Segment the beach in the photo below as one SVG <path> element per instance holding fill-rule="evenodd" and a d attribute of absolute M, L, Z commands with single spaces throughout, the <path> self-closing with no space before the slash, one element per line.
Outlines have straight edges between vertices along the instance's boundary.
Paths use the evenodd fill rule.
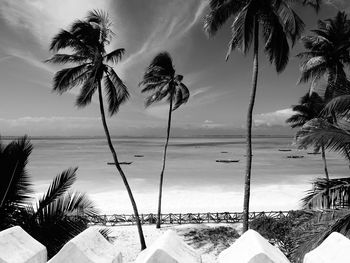
<path fill-rule="evenodd" d="M 216 228 L 221 226 L 235 228 L 240 234 L 243 226 L 240 224 L 227 224 L 221 223 L 219 224 L 197 224 L 175 225 L 163 225 L 161 229 L 156 229 L 155 225 L 143 225 L 143 231 L 148 246 L 151 246 L 153 242 L 167 230 L 174 230 L 184 242 L 193 247 L 202 257 L 202 263 L 215 263 L 218 255 L 226 247 L 222 245 L 215 246 L 207 240 L 205 244 L 201 244 L 195 243 L 188 238 L 187 235 L 190 231 L 211 228 Z M 110 227 L 111 233 L 111 237 L 115 238 L 113 244 L 117 250 L 122 251 L 123 262 L 128 263 L 134 262 L 137 256 L 140 252 L 140 246 L 138 238 L 137 229 L 136 225 L 131 225 L 127 226 L 118 226 Z M 94 227 L 101 228 L 96 226 Z"/>
<path fill-rule="evenodd" d="M 243 195 L 243 182 L 245 167 L 245 139 L 234 137 L 206 137 L 202 138 L 170 138 L 163 193 L 163 213 L 212 212 L 231 212 L 242 211 Z M 115 166 L 107 165 L 112 159 L 104 138 L 32 138 L 34 149 L 28 165 L 28 171 L 33 180 L 36 192 L 41 193 L 47 189 L 49 183 L 55 175 L 70 167 L 78 167 L 78 178 L 73 189 L 86 192 L 94 202 L 102 214 L 132 214 L 131 205 L 119 175 L 115 170 Z M 289 210 L 298 208 L 300 199 L 311 186 L 310 181 L 315 178 L 324 176 L 321 156 L 308 154 L 312 150 L 297 150 L 291 137 L 263 138 L 253 139 L 253 156 L 251 204 L 251 211 L 274 210 Z M 129 181 L 139 208 L 139 213 L 155 213 L 157 205 L 158 186 L 164 138 L 119 138 L 113 139 L 120 161 L 133 162 L 122 166 Z M 327 152 L 328 167 L 331 178 L 347 176 L 349 169 L 342 156 L 331 152 Z M 216 163 L 217 159 L 230 159 L 239 160 L 239 163 Z M 287 159 L 291 155 L 303 155 L 302 159 Z M 279 151 L 287 149 L 292 151 Z"/>

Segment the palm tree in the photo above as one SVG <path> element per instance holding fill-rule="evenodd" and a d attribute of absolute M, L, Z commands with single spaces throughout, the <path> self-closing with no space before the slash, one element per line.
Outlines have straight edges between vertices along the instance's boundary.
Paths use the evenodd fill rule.
<path fill-rule="evenodd" d="M 296 127 L 300 128 L 309 121 L 315 118 L 320 118 L 320 113 L 323 109 L 325 104 L 324 101 L 317 93 L 313 92 L 310 94 L 308 91 L 300 100 L 300 104 L 293 106 L 292 111 L 297 112 L 285 121 L 290 124 L 292 128 L 296 128 Z M 329 178 L 326 158 L 324 145 L 317 145 L 315 149 L 316 151 L 321 147 L 322 158 L 324 166 L 324 170 L 326 179 L 328 182 Z"/>
<path fill-rule="evenodd" d="M 12 141 L 8 146 L 3 146 L 0 140 L 0 195 L 1 199 L 0 214 L 0 230 L 6 229 L 15 225 L 19 225 L 34 238 L 46 246 L 49 258 L 56 254 L 66 242 L 83 231 L 88 228 L 88 221 L 85 216 L 92 216 L 97 215 L 97 211 L 94 207 L 92 203 L 86 195 L 78 192 L 69 192 L 69 190 L 76 180 L 76 174 L 77 168 L 67 170 L 56 176 L 50 185 L 46 193 L 39 198 L 36 205 L 33 204 L 35 199 L 33 196 L 32 184 L 26 170 L 26 166 L 33 147 L 29 139 L 26 136 L 16 141 Z M 104 230 L 103 234 L 108 233 Z"/>
<path fill-rule="evenodd" d="M 105 115 L 104 104 L 102 94 L 102 81 L 105 88 L 108 106 L 108 112 L 111 116 L 117 113 L 120 105 L 127 101 L 129 94 L 126 86 L 114 70 L 108 63 L 116 63 L 120 61 L 125 51 L 123 48 L 117 49 L 109 53 L 106 52 L 105 47 L 110 43 L 113 33 L 110 28 L 111 24 L 107 13 L 97 10 L 89 12 L 85 20 L 78 20 L 71 25 L 70 29 L 66 30 L 61 30 L 53 39 L 50 46 L 50 50 L 57 53 L 47 61 L 58 64 L 77 64 L 77 66 L 63 69 L 55 74 L 53 90 L 61 94 L 75 87 L 82 87 L 76 102 L 77 107 L 83 107 L 88 105 L 91 101 L 94 93 L 97 91 L 99 100 L 100 111 L 102 122 L 107 140 L 108 145 L 113 157 L 115 165 L 122 179 L 128 193 L 133 209 L 138 229 L 141 246 L 142 250 L 146 248 L 145 242 L 136 203 L 126 177 L 118 161 L 117 154 L 113 146 Z M 61 54 L 56 52 L 68 48 L 72 54 Z"/>
<path fill-rule="evenodd" d="M 327 149 L 341 153 L 348 159 L 350 152 L 350 123 L 347 121 L 341 120 L 334 124 L 322 118 L 316 118 L 306 123 L 297 134 L 297 141 L 300 148 L 309 147 L 307 146 L 323 145 Z M 336 179 L 327 179 L 329 180 L 316 179 L 313 184 L 313 188 L 308 192 L 307 196 L 303 199 L 304 207 L 309 208 L 323 208 L 345 206 L 350 206 L 350 201 L 348 197 L 350 193 L 350 186 L 348 178 L 338 178 Z M 330 182 L 328 188 L 327 186 L 326 181 Z"/>
<path fill-rule="evenodd" d="M 162 52 L 155 56 L 145 73 L 142 82 L 139 84 L 143 86 L 142 92 L 153 92 L 146 100 L 146 108 L 156 102 L 166 99 L 169 104 L 168 119 L 166 141 L 164 147 L 162 166 L 160 177 L 158 205 L 157 218 L 157 223 L 156 227 L 160 229 L 161 221 L 161 206 L 162 196 L 163 180 L 166 161 L 166 157 L 170 133 L 172 112 L 178 108 L 183 104 L 187 102 L 190 94 L 188 89 L 182 82 L 184 76 L 175 74 L 175 70 L 172 61 L 171 56 L 166 52 Z"/>
<path fill-rule="evenodd" d="M 350 90 L 344 67 L 350 64 L 350 55 L 349 51 L 350 47 L 350 21 L 345 13 L 346 12 L 338 12 L 334 18 L 323 21 L 321 20 L 318 21 L 318 29 L 312 31 L 314 35 L 305 36 L 302 39 L 306 51 L 299 53 L 297 56 L 302 59 L 301 73 L 300 82 L 305 82 L 312 81 L 313 85 L 318 89 L 317 85 L 314 85 L 320 78 L 325 77 L 327 78 L 327 86 L 325 92 L 325 98 L 328 102 L 330 99 L 339 95 L 348 94 Z"/>
<path fill-rule="evenodd" d="M 254 44 L 253 51 L 253 65 L 252 86 L 247 118 L 247 152 L 246 154 L 247 158 L 245 180 L 245 186 L 243 210 L 243 231 L 248 231 L 248 220 L 249 208 L 252 153 L 251 139 L 252 131 L 252 117 L 257 86 L 258 76 L 259 28 L 262 28 L 264 43 L 264 50 L 267 55 L 270 62 L 275 64 L 276 70 L 279 73 L 284 70 L 288 62 L 290 49 L 288 39 L 293 43 L 300 37 L 304 27 L 303 22 L 290 6 L 289 1 L 259 0 L 209 0 L 210 13 L 205 18 L 204 30 L 211 36 L 215 34 L 218 30 L 231 16 L 235 19 L 232 25 L 232 36 L 230 42 L 226 58 L 227 60 L 232 50 L 238 49 L 247 55 L 252 43 Z"/>

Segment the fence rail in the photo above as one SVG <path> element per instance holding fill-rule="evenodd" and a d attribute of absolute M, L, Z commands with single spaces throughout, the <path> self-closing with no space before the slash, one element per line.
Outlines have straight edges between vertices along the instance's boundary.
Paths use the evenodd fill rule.
<path fill-rule="evenodd" d="M 161 220 L 162 224 L 190 224 L 213 223 L 239 223 L 243 221 L 243 212 L 218 212 L 216 213 L 189 213 L 183 214 L 179 213 L 161 214 Z M 101 215 L 91 216 L 85 217 L 91 225 L 97 225 L 110 226 L 121 225 L 134 224 L 136 223 L 136 219 L 134 215 L 121 215 L 115 214 L 113 215 Z M 252 220 L 263 217 L 269 217 L 278 219 L 288 217 L 292 211 L 272 211 L 266 212 L 249 212 L 249 220 Z M 140 214 L 139 217 L 142 224 L 156 224 L 156 214 L 150 214 Z"/>

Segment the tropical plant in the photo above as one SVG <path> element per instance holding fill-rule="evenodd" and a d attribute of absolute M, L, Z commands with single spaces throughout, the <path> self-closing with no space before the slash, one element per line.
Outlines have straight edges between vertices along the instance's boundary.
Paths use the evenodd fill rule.
<path fill-rule="evenodd" d="M 190 94 L 188 88 L 182 82 L 184 76 L 176 74 L 171 57 L 167 52 L 162 52 L 155 56 L 145 73 L 142 81 L 139 85 L 143 86 L 142 92 L 153 93 L 146 98 L 145 106 L 147 107 L 159 101 L 165 100 L 169 103 L 168 118 L 167 131 L 163 154 L 162 167 L 160 175 L 159 192 L 157 216 L 157 223 L 156 227 L 160 229 L 161 221 L 161 207 L 163 183 L 164 173 L 166 161 L 168 144 L 169 140 L 172 116 L 172 112 L 188 101 Z"/>
<path fill-rule="evenodd" d="M 330 122 L 322 118 L 318 118 L 307 122 L 297 134 L 297 142 L 300 148 L 308 147 L 309 146 L 322 145 L 327 149 L 341 153 L 347 158 L 350 154 L 350 123 L 343 119 L 342 120 L 338 120 L 336 124 Z M 346 178 L 342 178 L 326 180 L 319 178 L 314 181 L 312 190 L 308 191 L 307 195 L 303 200 L 304 207 L 311 208 L 321 208 L 345 206 L 349 206 L 348 196 L 350 192 L 349 180 Z"/>
<path fill-rule="evenodd" d="M 294 235 L 292 243 L 293 248 L 292 253 L 290 258 L 291 262 L 296 263 L 302 263 L 304 258 L 305 254 L 319 246 L 330 234 L 334 232 L 338 232 L 350 238 L 350 214 L 348 209 L 335 210 L 331 210 L 315 211 L 307 211 L 313 215 L 303 222 L 300 226 L 296 228 L 297 235 Z"/>
<path fill-rule="evenodd" d="M 350 21 L 345 13 L 346 12 L 338 12 L 334 18 L 323 21 L 321 20 L 318 21 L 318 29 L 311 30 L 314 34 L 302 38 L 303 43 L 306 51 L 299 53 L 297 56 L 302 59 L 300 82 L 305 82 L 312 81 L 312 87 L 316 93 L 319 89 L 320 85 L 316 85 L 317 81 L 324 77 L 328 78 L 324 96 L 327 102 L 334 97 L 345 94 L 349 94 L 350 88 L 349 82 L 347 79 L 344 67 L 349 65 L 350 61 L 350 55 L 349 51 L 350 47 Z"/>
<path fill-rule="evenodd" d="M 296 128 L 296 127 L 300 128 L 304 125 L 309 121 L 315 118 L 320 118 L 320 113 L 323 109 L 325 104 L 324 100 L 320 97 L 317 93 L 313 92 L 312 93 L 308 92 L 300 99 L 299 104 L 292 107 L 293 111 L 297 112 L 287 119 L 286 122 L 290 124 L 292 128 Z M 324 145 L 316 145 L 315 149 L 316 153 L 320 148 L 321 150 L 324 169 L 326 180 L 329 180 L 329 176 L 328 171 L 325 150 Z"/>
<path fill-rule="evenodd" d="M 218 30 L 230 17 L 234 17 L 234 21 L 232 25 L 232 36 L 230 42 L 226 58 L 227 60 L 232 50 L 238 49 L 247 55 L 253 42 L 253 66 L 252 87 L 247 117 L 247 158 L 245 180 L 245 188 L 243 210 L 243 231 L 247 231 L 248 227 L 249 201 L 250 199 L 250 187 L 252 156 L 251 136 L 252 126 L 252 117 L 255 100 L 258 76 L 259 32 L 262 32 L 264 44 L 264 50 L 267 55 L 270 62 L 275 64 L 276 70 L 279 73 L 284 70 L 288 62 L 290 49 L 288 39 L 293 43 L 300 37 L 305 25 L 292 8 L 289 1 L 281 0 L 210 0 L 209 3 L 210 10 L 205 19 L 204 30 L 211 36 L 215 34 Z M 304 1 L 305 4 L 316 3 L 320 4 L 320 1 Z M 260 26 L 262 30 L 259 30 Z"/>
<path fill-rule="evenodd" d="M 33 201 L 33 197 L 32 184 L 26 170 L 26 166 L 33 147 L 30 141 L 26 136 L 16 141 L 13 141 L 5 147 L 1 144 L 0 151 L 0 165 L 1 181 L 0 194 L 2 202 L 0 208 L 0 229 L 2 230 L 16 225 L 20 226 L 34 238 L 46 246 L 49 258 L 56 254 L 66 242 L 83 231 L 88 227 L 88 221 L 86 216 L 92 216 L 97 215 L 97 211 L 94 207 L 93 204 L 85 194 L 77 192 L 69 192 L 69 190 L 76 180 L 76 174 L 77 168 L 67 170 L 56 176 L 50 185 L 46 193 L 39 198 L 35 205 Z"/>
<path fill-rule="evenodd" d="M 133 209 L 138 229 L 141 246 L 142 250 L 146 248 L 143 232 L 136 203 L 134 198 L 126 176 L 119 163 L 117 154 L 114 148 L 106 121 L 103 97 L 102 92 L 102 81 L 105 88 L 108 106 L 108 112 L 111 116 L 117 113 L 120 105 L 126 102 L 129 97 L 129 94 L 126 86 L 114 70 L 108 63 L 116 63 L 120 61 L 125 51 L 123 48 L 117 49 L 107 53 L 105 49 L 110 42 L 114 34 L 111 29 L 111 23 L 107 13 L 99 10 L 89 11 L 87 19 L 75 21 L 68 30 L 61 30 L 53 39 L 50 46 L 50 50 L 56 53 L 47 61 L 56 64 L 77 64 L 77 66 L 61 70 L 56 73 L 54 79 L 53 90 L 61 94 L 75 87 L 81 87 L 80 93 L 77 98 L 76 105 L 79 107 L 85 107 L 90 103 L 95 92 L 97 91 L 98 95 L 101 117 L 108 145 L 113 157 L 114 163 L 122 179 L 128 193 Z M 62 54 L 57 52 L 68 48 L 71 54 Z"/>
<path fill-rule="evenodd" d="M 304 229 L 299 228 L 305 223 L 309 221 L 314 215 L 314 213 L 309 211 L 303 210 L 299 210 L 295 211 L 290 211 L 286 217 L 280 218 L 275 218 L 264 216 L 255 219 L 250 223 L 250 228 L 260 233 L 264 237 L 272 244 L 277 247 L 286 255 L 288 259 L 293 260 L 293 252 L 295 251 L 295 247 L 296 239 L 300 236 L 300 232 L 304 232 Z"/>

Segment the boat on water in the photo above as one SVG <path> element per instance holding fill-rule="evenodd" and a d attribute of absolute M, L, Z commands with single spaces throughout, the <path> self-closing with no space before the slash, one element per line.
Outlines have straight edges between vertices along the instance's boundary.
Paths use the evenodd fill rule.
<path fill-rule="evenodd" d="M 136 157 L 140 157 L 138 158 L 143 157 L 144 157 L 144 155 L 140 155 L 136 154 L 136 155 L 133 156 Z"/>
<path fill-rule="evenodd" d="M 236 163 L 240 161 L 241 160 L 233 160 L 229 159 L 225 160 L 218 159 L 217 161 L 216 159 L 216 162 L 221 163 Z"/>
<path fill-rule="evenodd" d="M 289 149 L 278 149 L 278 151 L 285 152 L 289 152 L 293 150 Z"/>
<path fill-rule="evenodd" d="M 119 162 L 120 165 L 129 165 L 133 163 L 134 162 Z M 115 165 L 115 163 L 113 162 L 107 162 L 108 165 Z"/>
<path fill-rule="evenodd" d="M 313 155 L 318 155 L 322 153 L 319 152 L 310 152 L 306 154 Z"/>
<path fill-rule="evenodd" d="M 289 159 L 295 159 L 304 158 L 304 156 L 302 155 L 291 155 L 286 157 Z"/>

